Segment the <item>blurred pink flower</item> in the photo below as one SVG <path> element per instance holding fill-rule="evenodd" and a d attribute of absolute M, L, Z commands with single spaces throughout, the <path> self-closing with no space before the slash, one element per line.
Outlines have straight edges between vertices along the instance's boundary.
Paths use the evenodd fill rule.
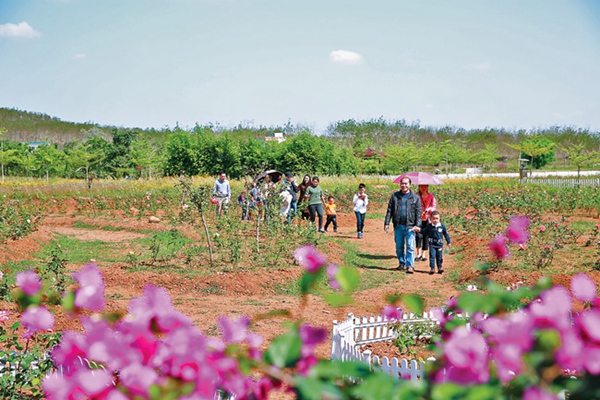
<path fill-rule="evenodd" d="M 326 269 L 326 273 L 329 279 L 330 285 L 334 290 L 338 290 L 341 288 L 340 284 L 336 281 L 335 277 L 337 272 L 339 268 L 336 264 L 329 264 Z"/>
<path fill-rule="evenodd" d="M 10 312 L 8 311 L 1 310 L 0 313 L 0 323 L 7 321 L 10 314 Z"/>
<path fill-rule="evenodd" d="M 549 328 L 557 328 L 560 330 L 568 329 L 571 325 L 571 319 L 572 299 L 570 294 L 564 286 L 557 285 L 541 293 L 540 298 L 530 304 L 529 308 L 530 314 L 533 318 L 535 326 L 542 329 Z"/>
<path fill-rule="evenodd" d="M 390 320 L 401 320 L 402 310 L 392 305 L 386 305 L 383 309 L 381 313 L 381 314 L 385 319 Z"/>
<path fill-rule="evenodd" d="M 468 220 L 472 220 L 474 218 L 472 216 L 467 214 L 466 216 L 465 214 L 465 218 Z"/>
<path fill-rule="evenodd" d="M 505 234 L 498 234 L 494 239 L 489 245 L 490 249 L 497 259 L 501 259 L 509 257 L 509 252 L 506 243 L 507 240 Z"/>
<path fill-rule="evenodd" d="M 223 338 L 226 343 L 238 343 L 243 341 L 246 339 L 246 335 L 247 329 L 249 325 L 249 318 L 246 316 L 240 316 L 236 321 L 224 316 L 218 318 L 218 322 L 221 332 Z"/>
<path fill-rule="evenodd" d="M 75 280 L 79 283 L 80 287 L 75 293 L 75 307 L 84 308 L 93 311 L 98 312 L 103 310 L 105 306 L 104 288 L 105 288 L 101 272 L 95 263 L 88 263 L 80 271 L 72 275 Z"/>
<path fill-rule="evenodd" d="M 530 221 L 528 217 L 524 216 L 516 216 L 510 219 L 509 225 L 506 232 L 506 235 L 510 241 L 518 244 L 522 244 L 526 243 L 529 239 L 529 235 L 527 231 Z"/>
<path fill-rule="evenodd" d="M 488 382 L 490 376 L 488 368 L 488 348 L 485 340 L 483 336 L 480 332 L 468 329 L 467 327 L 461 326 L 451 331 L 449 339 L 443 345 L 444 350 L 448 363 L 446 373 L 446 380 L 460 384 L 483 383 Z M 444 380 L 441 376 L 437 378 Z"/>
<path fill-rule="evenodd" d="M 48 331 L 52 329 L 54 322 L 54 315 L 44 306 L 33 306 L 24 311 L 21 316 L 21 321 L 26 329 L 26 331 L 23 336 L 25 338 L 29 338 L 39 331 Z"/>
<path fill-rule="evenodd" d="M 33 296 L 37 294 L 42 287 L 42 283 L 39 277 L 35 272 L 30 270 L 31 271 L 21 272 L 16 275 L 16 285 L 20 287 L 25 294 L 29 296 Z"/>
<path fill-rule="evenodd" d="M 544 390 L 538 387 L 532 387 L 525 388 L 523 395 L 523 400 L 554 400 L 559 399 L 555 395 Z"/>
<path fill-rule="evenodd" d="M 4 275 L 2 271 L 0 271 L 0 280 L 4 279 L 3 278 L 3 274 Z"/>
<path fill-rule="evenodd" d="M 539 230 L 542 232 L 546 230 L 546 229 L 545 225 L 540 225 Z"/>
<path fill-rule="evenodd" d="M 314 356 L 314 350 L 317 345 L 324 342 L 327 338 L 327 330 L 322 328 L 314 328 L 307 324 L 302 324 L 299 328 L 298 332 L 302 342 L 301 353 L 302 358 Z"/>
<path fill-rule="evenodd" d="M 327 262 L 327 258 L 323 254 L 319 253 L 315 247 L 311 245 L 304 245 L 306 246 L 298 247 L 294 252 L 294 256 L 297 262 L 302 266 L 310 273 L 315 273 L 321 269 Z"/>
<path fill-rule="evenodd" d="M 571 291 L 576 299 L 586 302 L 592 302 L 596 298 L 596 294 L 597 290 L 596 285 L 585 273 L 581 273 L 574 276 L 571 281 Z"/>

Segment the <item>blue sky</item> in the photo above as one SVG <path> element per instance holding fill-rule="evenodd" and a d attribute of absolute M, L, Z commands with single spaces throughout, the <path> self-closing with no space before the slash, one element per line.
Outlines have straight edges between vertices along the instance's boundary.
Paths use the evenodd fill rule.
<path fill-rule="evenodd" d="M 403 0 L 369 1 L 337 0 L 304 1 L 270 0 L 0 0 L 0 106 L 45 113 L 63 120 L 129 127 L 156 128 L 212 123 L 224 126 L 301 124 L 321 133 L 330 123 L 351 118 L 361 120 L 382 117 L 389 120 L 419 121 L 424 126 L 443 127 L 529 129 L 559 125 L 600 131 L 600 2 L 595 0 Z"/>

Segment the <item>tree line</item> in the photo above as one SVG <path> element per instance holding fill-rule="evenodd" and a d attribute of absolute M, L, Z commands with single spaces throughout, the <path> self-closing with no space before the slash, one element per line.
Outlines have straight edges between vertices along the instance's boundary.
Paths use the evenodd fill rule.
<path fill-rule="evenodd" d="M 212 125 L 156 130 L 113 128 L 86 125 L 80 129 L 78 136 L 64 142 L 44 140 L 34 146 L 29 142 L 15 140 L 14 124 L 3 118 L 0 112 L 0 164 L 2 176 L 57 177 L 71 178 L 91 176 L 121 178 L 126 177 L 143 178 L 156 176 L 191 175 L 215 175 L 224 170 L 233 178 L 256 175 L 266 169 L 332 175 L 351 174 L 397 174 L 415 168 L 441 172 L 454 172 L 465 166 L 481 167 L 493 171 L 514 170 L 527 159 L 529 168 L 541 168 L 556 160 L 560 161 L 560 166 L 580 169 L 599 164 L 600 136 L 597 132 L 566 127 L 512 132 L 501 129 L 466 130 L 452 127 L 429 128 L 403 121 L 387 121 L 381 118 L 367 121 L 346 120 L 330 125 L 323 135 L 315 135 L 307 127 L 287 125 L 255 128 L 241 125 L 228 129 Z M 263 139 L 272 132 L 283 132 L 286 140 L 280 143 Z M 53 122 L 53 118 L 43 118 L 48 122 Z"/>

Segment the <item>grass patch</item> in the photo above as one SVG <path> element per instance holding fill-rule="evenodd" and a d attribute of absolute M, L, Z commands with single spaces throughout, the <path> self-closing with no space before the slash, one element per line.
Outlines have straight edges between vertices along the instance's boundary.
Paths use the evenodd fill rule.
<path fill-rule="evenodd" d="M 396 264 L 396 257 L 388 254 L 371 254 L 359 252 L 357 244 L 343 240 L 335 241 L 346 250 L 343 257 L 344 265 L 359 269 L 361 273 L 361 280 L 357 291 L 370 289 L 381 286 L 394 283 L 404 278 L 404 274 L 399 274 L 390 267 L 382 267 L 380 263 L 393 261 L 394 265 Z"/>
<path fill-rule="evenodd" d="M 585 233 L 594 229 L 596 225 L 596 222 L 581 220 L 576 220 L 578 221 L 573 221 L 569 223 L 569 227 L 575 231 Z"/>
<path fill-rule="evenodd" d="M 97 260 L 102 260 L 102 262 L 118 262 L 123 261 L 125 256 L 115 251 L 115 244 L 98 240 L 92 241 L 84 241 L 63 235 L 57 235 L 57 242 L 61 247 L 69 263 L 84 264 L 88 262 L 92 259 Z M 44 248 L 41 253 L 41 258 L 49 257 L 51 249 L 54 245 L 52 244 Z"/>
<path fill-rule="evenodd" d="M 365 218 L 368 219 L 385 219 L 386 214 L 382 213 L 374 212 L 373 213 L 367 212 Z"/>

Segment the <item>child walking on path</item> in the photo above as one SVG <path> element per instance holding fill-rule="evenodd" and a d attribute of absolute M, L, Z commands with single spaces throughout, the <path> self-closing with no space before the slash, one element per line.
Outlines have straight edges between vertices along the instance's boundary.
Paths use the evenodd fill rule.
<path fill-rule="evenodd" d="M 328 202 L 326 205 L 326 222 L 324 227 L 324 231 L 327 232 L 328 226 L 333 222 L 334 232 L 337 233 L 337 227 L 336 210 L 336 206 L 333 195 L 328 197 Z"/>
<path fill-rule="evenodd" d="M 441 221 L 441 217 L 439 211 L 433 211 L 430 217 L 431 223 L 426 226 L 422 231 L 423 235 L 427 238 L 429 246 L 430 268 L 429 275 L 434 274 L 435 270 L 435 265 L 437 264 L 438 275 L 443 273 L 443 251 L 444 237 L 447 243 L 447 248 L 451 248 L 451 240 L 449 235 L 445 226 Z"/>
<path fill-rule="evenodd" d="M 354 210 L 357 221 L 357 236 L 359 239 L 363 238 L 363 232 L 368 202 L 368 197 L 365 192 L 366 187 L 364 183 L 360 183 L 358 187 L 358 193 L 355 194 L 353 198 Z"/>

